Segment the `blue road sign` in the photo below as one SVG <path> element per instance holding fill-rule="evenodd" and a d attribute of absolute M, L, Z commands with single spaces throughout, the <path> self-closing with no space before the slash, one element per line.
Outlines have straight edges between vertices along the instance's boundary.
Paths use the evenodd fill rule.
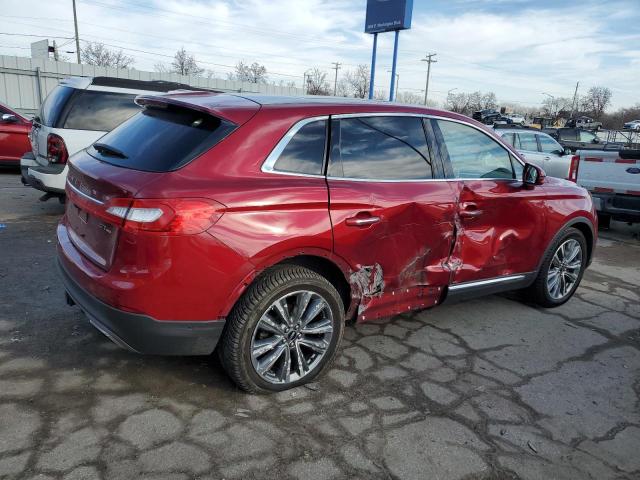
<path fill-rule="evenodd" d="M 367 4 L 365 28 L 365 33 L 377 33 L 391 31 L 396 31 L 411 28 L 412 13 L 413 7 L 413 0 L 368 0 Z"/>

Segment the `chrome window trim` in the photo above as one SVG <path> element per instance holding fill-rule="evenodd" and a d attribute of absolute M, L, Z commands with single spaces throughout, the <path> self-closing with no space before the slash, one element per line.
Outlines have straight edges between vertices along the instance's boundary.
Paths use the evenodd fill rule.
<path fill-rule="evenodd" d="M 516 178 L 509 179 L 501 178 L 457 178 L 425 179 L 363 179 L 344 177 L 338 177 L 282 171 L 276 170 L 274 167 L 279 157 L 293 137 L 302 127 L 315 121 L 326 121 L 332 119 L 341 119 L 371 117 L 416 117 L 426 119 L 434 119 L 455 122 L 475 129 L 488 137 L 512 155 L 524 167 L 525 163 L 520 158 L 517 150 L 513 149 L 497 134 L 503 143 L 497 141 L 481 128 L 465 121 L 444 116 L 411 112 L 365 112 L 361 113 L 355 113 L 328 115 L 309 117 L 296 122 L 276 145 L 261 166 L 261 172 L 282 175 L 316 178 L 325 178 L 329 180 L 334 180 L 379 183 L 409 183 L 432 182 L 475 181 L 520 181 Z"/>
<path fill-rule="evenodd" d="M 484 280 L 467 282 L 458 284 L 453 284 L 449 286 L 449 290 L 452 291 L 462 290 L 468 288 L 473 288 L 480 287 L 493 284 L 507 282 L 511 282 L 524 279 L 526 275 L 524 274 L 516 274 L 518 275 L 513 275 L 498 277 L 493 278 Z"/>
<path fill-rule="evenodd" d="M 316 178 L 325 178 L 323 174 L 318 175 L 276 170 L 275 165 L 281 154 L 301 128 L 310 123 L 318 121 L 328 121 L 330 117 L 327 115 L 304 118 L 303 119 L 295 123 L 287 132 L 277 144 L 263 163 L 261 169 L 262 172 L 269 173 L 284 174 L 282 175 L 309 177 Z"/>
<path fill-rule="evenodd" d="M 66 185 L 70 187 L 75 193 L 90 201 L 99 205 L 104 205 L 104 202 L 98 200 L 83 192 L 76 187 L 67 179 Z"/>

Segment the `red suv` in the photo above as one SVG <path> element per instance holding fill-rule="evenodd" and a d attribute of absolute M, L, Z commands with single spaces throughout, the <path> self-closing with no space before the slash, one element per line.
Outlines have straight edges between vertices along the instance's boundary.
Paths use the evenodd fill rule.
<path fill-rule="evenodd" d="M 589 193 L 571 182 L 546 177 L 540 168 L 524 163 L 514 149 L 477 122 L 457 114 L 411 106 L 326 98 L 293 98 L 189 92 L 156 97 L 142 96 L 135 100 L 145 109 L 70 159 L 66 213 L 57 230 L 59 261 L 69 303 L 81 306 L 94 326 L 120 345 L 141 354 L 208 355 L 217 347 L 227 372 L 242 389 L 257 392 L 281 390 L 309 382 L 328 367 L 340 342 L 345 320 L 363 321 L 432 307 L 443 302 L 509 290 L 526 289 L 528 300 L 548 308 L 562 304 L 572 296 L 592 256 L 596 239 L 596 218 Z"/>

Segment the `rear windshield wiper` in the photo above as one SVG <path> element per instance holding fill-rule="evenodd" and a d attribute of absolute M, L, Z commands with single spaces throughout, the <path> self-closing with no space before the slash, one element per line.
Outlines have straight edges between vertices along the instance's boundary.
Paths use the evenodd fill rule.
<path fill-rule="evenodd" d="M 103 143 L 94 143 L 93 148 L 103 155 L 118 157 L 124 159 L 128 159 L 127 155 L 120 150 L 116 148 Z"/>

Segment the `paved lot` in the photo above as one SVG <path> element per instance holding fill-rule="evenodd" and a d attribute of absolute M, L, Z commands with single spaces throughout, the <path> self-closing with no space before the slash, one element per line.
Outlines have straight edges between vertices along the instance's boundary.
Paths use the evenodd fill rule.
<path fill-rule="evenodd" d="M 92 328 L 76 308 L 66 307 L 53 264 L 55 225 L 63 208 L 55 203 L 38 204 L 36 193 L 20 186 L 17 175 L 0 172 L 0 246 L 0 478 L 35 478 L 96 479 L 271 478 L 524 479 L 640 478 L 640 242 L 637 238 L 638 227 L 617 226 L 602 239 L 595 262 L 577 294 L 567 305 L 552 311 L 538 310 L 505 296 L 496 296 L 377 323 L 347 328 L 343 348 L 334 369 L 316 385 L 270 396 L 250 396 L 235 390 L 215 359 L 142 357 L 121 350 Z"/>

